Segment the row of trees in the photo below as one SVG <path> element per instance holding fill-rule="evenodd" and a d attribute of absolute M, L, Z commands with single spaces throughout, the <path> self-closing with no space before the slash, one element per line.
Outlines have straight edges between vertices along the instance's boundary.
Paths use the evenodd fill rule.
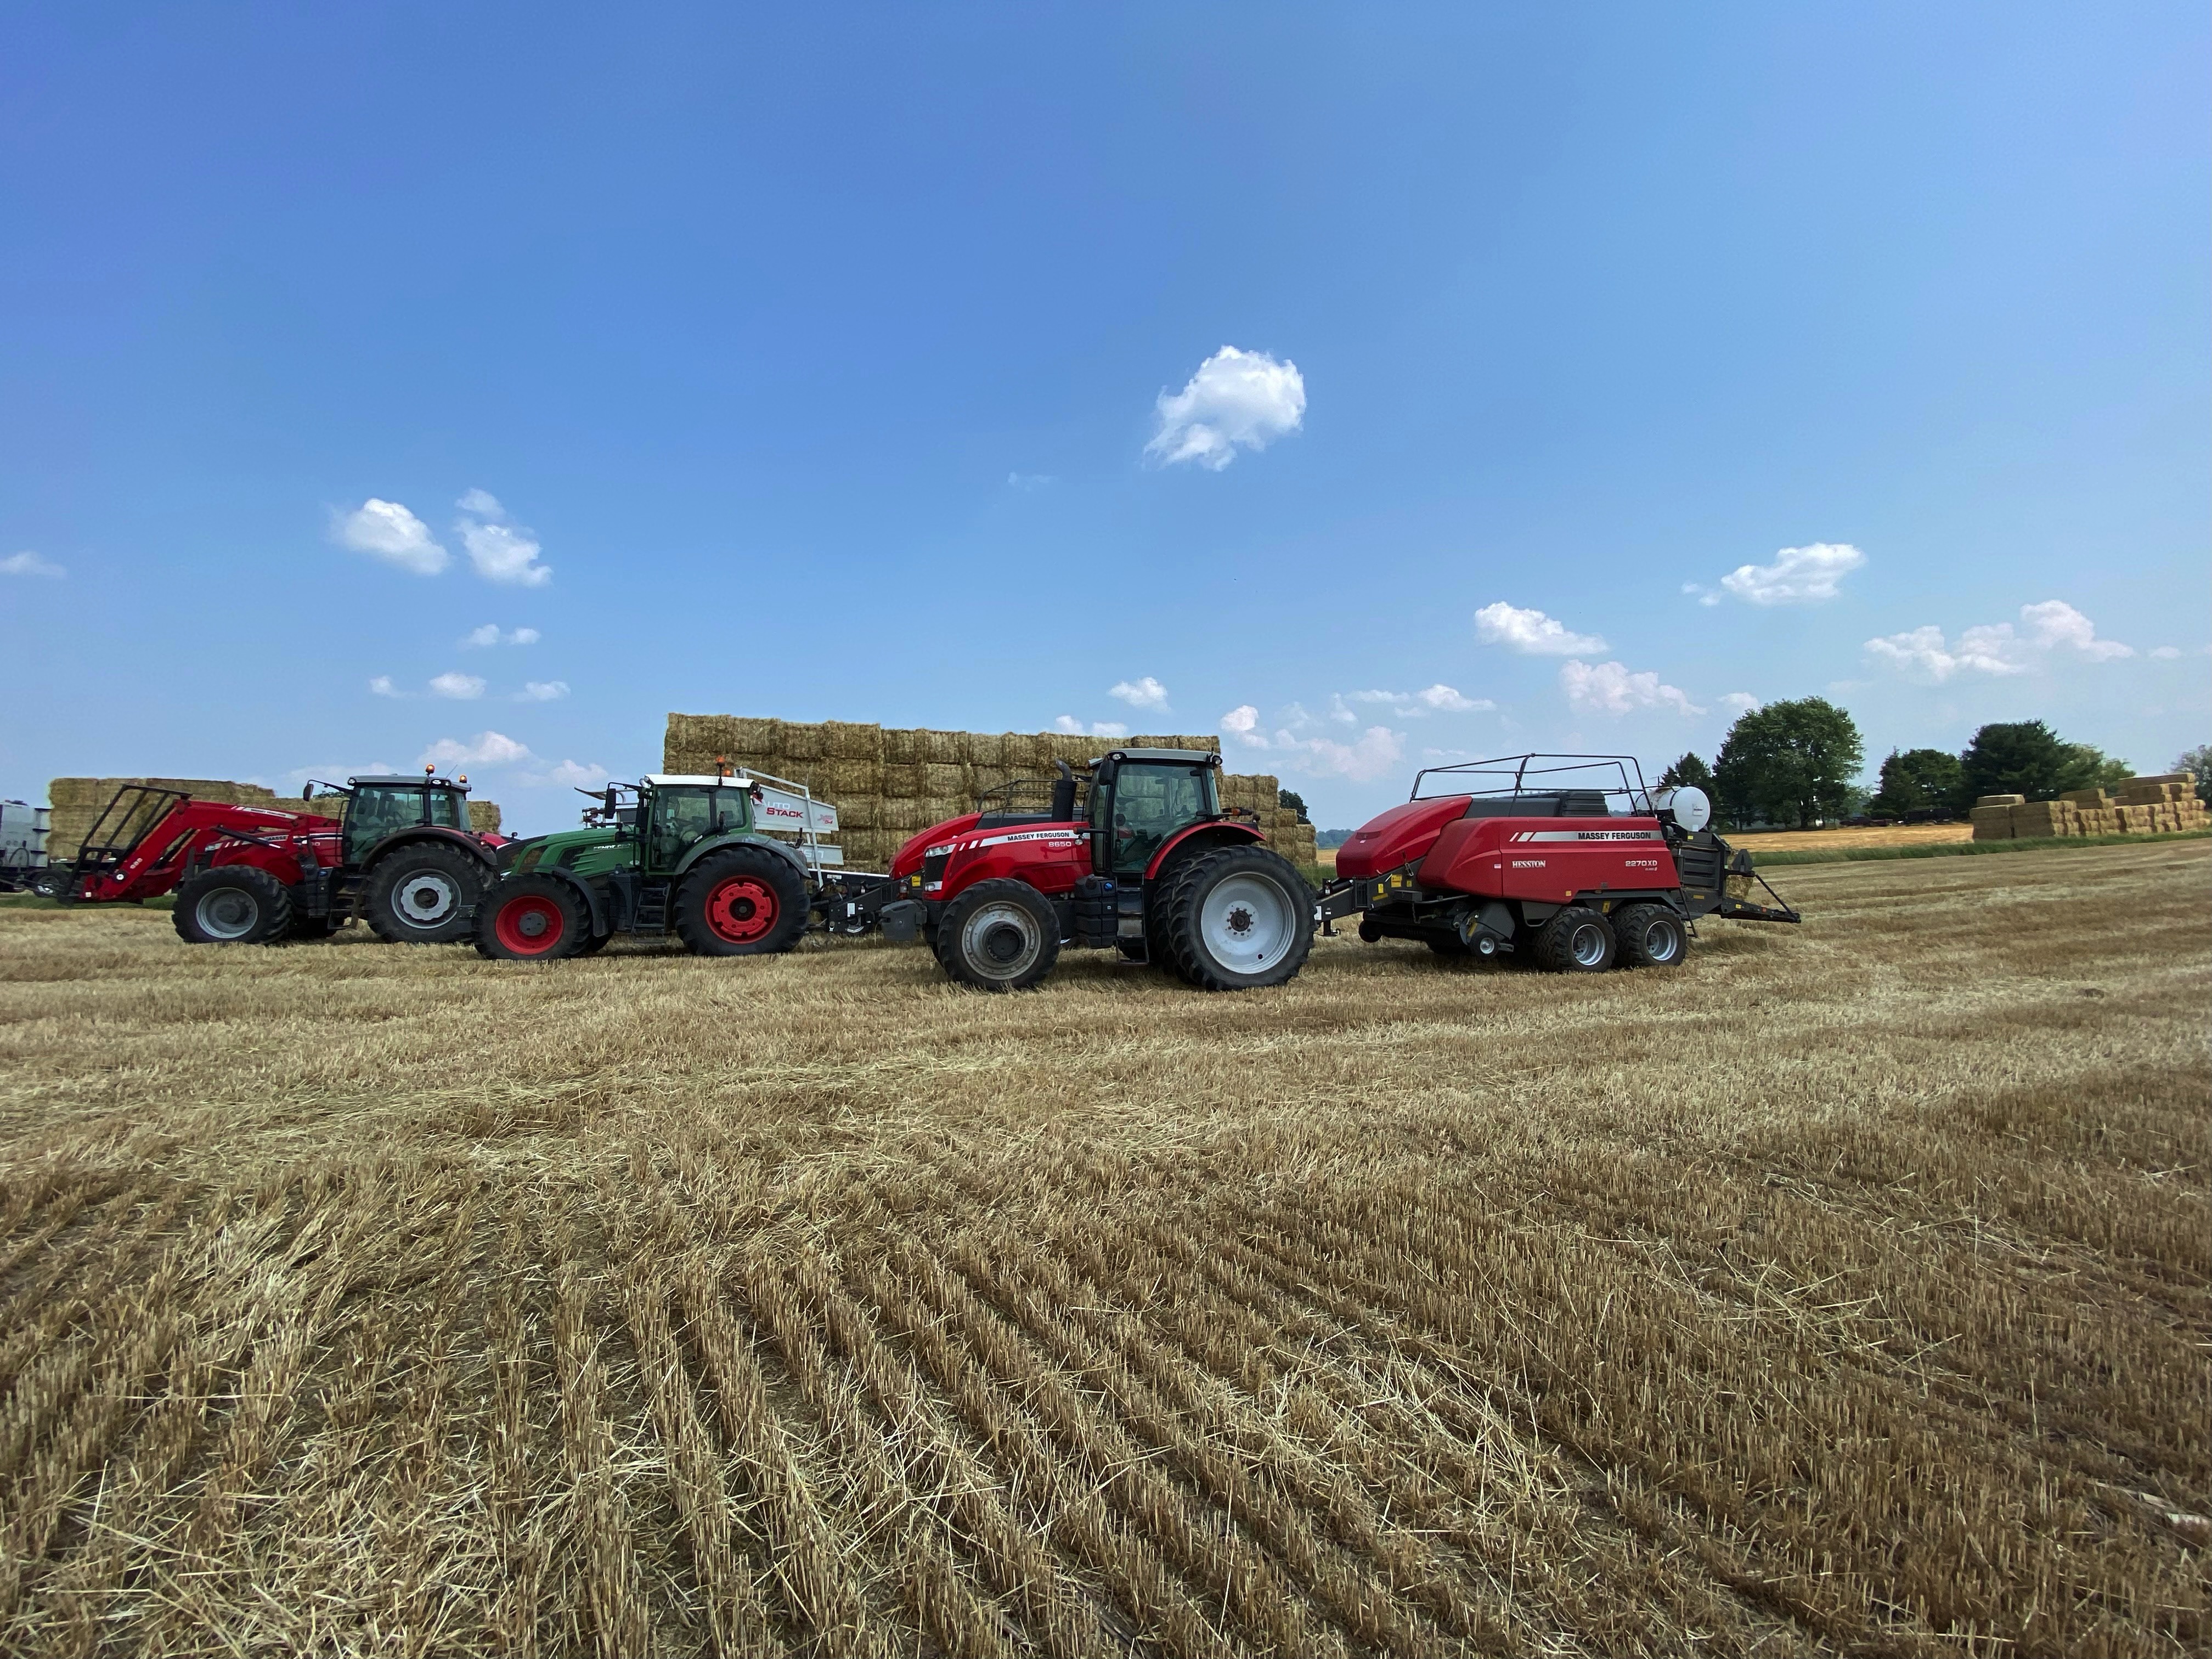
<path fill-rule="evenodd" d="M 1894 750 L 1881 763 L 1878 788 L 1870 796 L 1857 782 L 1864 758 L 1863 739 L 1849 713 L 1822 697 L 1773 702 L 1744 714 L 1730 727 L 1713 768 L 1693 753 L 1684 755 L 1661 775 L 1661 786 L 1693 784 L 1708 791 L 1726 822 L 1808 824 L 1864 811 L 1889 817 L 1961 813 L 1983 794 L 2016 793 L 2040 801 L 2074 789 L 2114 786 L 2134 774 L 2134 767 L 2088 744 L 2068 742 L 2040 720 L 1984 725 L 1958 755 L 1935 749 Z M 2212 801 L 2212 745 L 2185 753 L 2174 769 L 2194 774 L 2199 796 Z"/>

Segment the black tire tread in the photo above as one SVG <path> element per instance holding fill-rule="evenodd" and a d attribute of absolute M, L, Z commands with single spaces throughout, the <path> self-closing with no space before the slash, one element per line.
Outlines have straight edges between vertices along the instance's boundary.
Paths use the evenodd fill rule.
<path fill-rule="evenodd" d="M 459 848 L 435 842 L 410 843 L 383 855 L 366 872 L 363 913 L 372 930 L 386 943 L 422 945 L 451 943 L 473 936 L 477 913 L 484 897 L 491 874 L 482 860 Z M 455 878 L 460 896 L 453 916 L 434 929 L 424 930 L 398 922 L 391 914 L 392 892 L 404 872 L 427 866 L 434 866 Z"/>
<path fill-rule="evenodd" d="M 1679 967 L 1686 960 L 1688 939 L 1686 927 L 1680 916 L 1669 907 L 1655 902 L 1625 906 L 1613 916 L 1618 964 L 1625 968 Z M 1662 916 L 1671 921 L 1681 935 L 1683 947 L 1671 960 L 1659 961 L 1651 958 L 1644 948 L 1643 935 L 1651 919 Z"/>
<path fill-rule="evenodd" d="M 264 944 L 289 938 L 294 923 L 294 908 L 290 889 L 269 872 L 250 865 L 211 867 L 187 876 L 176 890 L 172 923 L 181 939 L 190 944 Z M 248 887 L 254 890 L 262 907 L 261 923 L 252 934 L 237 939 L 223 940 L 209 938 L 199 932 L 195 919 L 198 901 L 209 890 L 226 884 Z"/>
<path fill-rule="evenodd" d="M 571 884 L 560 878 L 529 874 L 507 877 L 482 891 L 476 905 L 472 937 L 477 954 L 489 960 L 539 962 L 564 960 L 582 953 L 590 936 L 588 908 Z M 551 898 L 562 909 L 564 937 L 562 947 L 545 954 L 526 957 L 511 956 L 498 942 L 493 921 L 501 902 L 524 893 L 538 893 Z"/>
<path fill-rule="evenodd" d="M 1010 877 L 979 882 L 959 895 L 945 907 L 933 949 L 943 969 L 957 982 L 985 991 L 999 993 L 1030 988 L 1043 980 L 1055 966 L 1060 948 L 1060 924 L 1049 900 L 1028 884 Z M 1018 898 L 1041 924 L 1044 942 L 1036 963 L 1019 981 L 996 981 L 973 972 L 961 957 L 957 945 L 968 914 L 983 903 L 998 897 Z"/>
<path fill-rule="evenodd" d="M 1553 974 L 1600 971 L 1583 969 L 1573 958 L 1571 944 L 1571 934 L 1583 922 L 1594 921 L 1610 930 L 1612 925 L 1601 913 L 1587 905 L 1571 905 L 1562 908 L 1537 931 L 1534 953 L 1539 968 Z M 1618 938 L 1616 934 L 1614 960 L 1618 960 Z"/>
<path fill-rule="evenodd" d="M 1295 866 L 1272 849 L 1255 842 L 1213 848 L 1185 859 L 1173 869 L 1156 914 L 1161 926 L 1151 927 L 1156 947 L 1164 936 L 1170 962 L 1179 976 L 1195 988 L 1212 992 L 1266 988 L 1286 982 L 1300 971 L 1313 945 L 1312 894 Z M 1302 923 L 1294 944 L 1283 958 L 1260 975 L 1249 979 L 1228 977 L 1199 947 L 1198 914 L 1203 894 L 1224 876 L 1239 867 L 1263 871 L 1285 886 Z"/>

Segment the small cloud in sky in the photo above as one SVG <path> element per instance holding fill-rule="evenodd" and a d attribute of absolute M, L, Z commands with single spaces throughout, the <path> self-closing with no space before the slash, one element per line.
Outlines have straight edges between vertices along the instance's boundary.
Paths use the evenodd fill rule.
<path fill-rule="evenodd" d="M 1814 544 L 1807 546 L 1780 549 L 1769 566 L 1744 564 L 1720 579 L 1720 587 L 1737 599 L 1761 606 L 1825 602 L 1838 596 L 1841 578 L 1867 563 L 1866 555 L 1850 544 Z M 1701 603 L 1717 604 L 1719 595 L 1707 592 Z"/>
<path fill-rule="evenodd" d="M 1265 735 L 1259 732 L 1259 712 L 1255 706 L 1247 704 L 1237 707 L 1221 715 L 1218 721 L 1219 727 L 1232 738 L 1259 747 L 1267 747 Z"/>
<path fill-rule="evenodd" d="M 428 683 L 433 696 L 454 700 L 473 700 L 482 696 L 488 683 L 483 678 L 451 671 L 434 677 Z"/>
<path fill-rule="evenodd" d="M 544 682 L 534 681 L 526 682 L 523 690 L 515 695 L 516 700 L 526 702 L 549 702 L 563 698 L 569 695 L 569 688 L 566 682 L 556 680 Z"/>
<path fill-rule="evenodd" d="M 1081 721 L 1068 714 L 1060 714 L 1054 719 L 1053 730 L 1064 735 L 1087 736 L 1114 738 L 1127 736 L 1128 728 L 1122 723 L 1106 721 L 1092 723 L 1087 726 Z"/>
<path fill-rule="evenodd" d="M 1271 751 L 1271 765 L 1278 771 L 1315 776 L 1340 776 L 1356 781 L 1373 781 L 1396 770 L 1405 754 L 1403 735 L 1381 725 L 1370 726 L 1354 738 L 1341 738 L 1315 732 L 1322 720 L 1294 702 L 1285 708 L 1271 731 L 1266 729 L 1256 705 L 1242 704 L 1222 714 L 1218 722 L 1228 740 L 1247 747 Z M 1334 725 L 1335 714 L 1327 717 Z"/>
<path fill-rule="evenodd" d="M 1154 677 L 1146 676 L 1134 681 L 1121 681 L 1109 688 L 1109 695 L 1137 708 L 1165 711 L 1168 708 L 1168 692 L 1164 684 Z"/>
<path fill-rule="evenodd" d="M 2059 652 L 2094 663 L 2133 657 L 2133 648 L 2119 641 L 2098 638 L 2092 620 L 2063 601 L 2051 600 L 2022 605 L 2020 629 L 2008 623 L 1970 626 L 1953 641 L 1934 623 L 1866 641 L 1863 648 L 1873 661 L 1918 682 L 1941 684 L 1962 673 L 2013 678 L 2040 670 Z"/>
<path fill-rule="evenodd" d="M 495 623 L 487 623 L 472 630 L 463 638 L 462 644 L 471 647 L 526 646 L 538 643 L 542 636 L 534 628 L 523 627 L 504 631 Z"/>
<path fill-rule="evenodd" d="M 532 787 L 562 787 L 588 789 L 603 788 L 610 775 L 606 768 L 598 763 L 582 763 L 565 759 L 538 771 L 527 771 L 520 775 L 519 781 Z"/>
<path fill-rule="evenodd" d="M 1519 608 L 1501 601 L 1485 606 L 1474 614 L 1478 641 L 1482 644 L 1502 646 L 1528 654 L 1589 655 L 1607 649 L 1605 641 L 1600 636 L 1573 632 L 1540 610 Z"/>
<path fill-rule="evenodd" d="M 423 521 L 401 503 L 371 497 L 353 511 L 334 516 L 332 538 L 344 548 L 384 560 L 403 569 L 422 575 L 436 575 L 445 569 L 450 560 L 447 550 L 434 539 Z"/>
<path fill-rule="evenodd" d="M 26 550 L 0 559 L 0 574 L 59 580 L 66 576 L 65 568 Z"/>
<path fill-rule="evenodd" d="M 1348 693 L 1351 702 L 1386 706 L 1401 717 L 1417 718 L 1431 714 L 1485 712 L 1495 709 L 1496 704 L 1489 699 L 1470 699 L 1449 685 L 1439 683 L 1416 692 L 1402 692 L 1373 690 Z"/>
<path fill-rule="evenodd" d="M 1158 429 L 1145 451 L 1164 465 L 1194 461 L 1208 470 L 1221 471 L 1232 462 L 1239 447 L 1260 452 L 1279 437 L 1300 427 L 1307 403 L 1303 377 L 1294 363 L 1261 352 L 1247 352 L 1225 345 L 1203 362 L 1180 393 L 1160 392 L 1156 403 Z"/>
<path fill-rule="evenodd" d="M 507 522 L 507 513 L 496 498 L 483 489 L 471 489 L 457 502 L 464 516 L 455 526 L 475 568 L 484 580 L 525 586 L 543 586 L 552 579 L 550 568 L 537 562 L 543 547 L 532 532 Z"/>
<path fill-rule="evenodd" d="M 368 687 L 373 695 L 390 698 L 396 698 L 404 695 L 396 689 L 392 678 L 388 675 L 378 675 L 369 679 Z"/>
<path fill-rule="evenodd" d="M 1753 711 L 1763 706 L 1761 701 L 1747 692 L 1735 691 L 1723 694 L 1717 700 L 1723 708 L 1733 714 L 1739 716 Z"/>
<path fill-rule="evenodd" d="M 1686 715 L 1705 713 L 1679 689 L 1662 683 L 1655 672 L 1632 672 L 1618 660 L 1592 665 L 1576 659 L 1563 664 L 1559 678 L 1571 709 L 1577 713 L 1622 716 L 1643 708 L 1664 708 Z"/>
<path fill-rule="evenodd" d="M 514 765 L 532 758 L 526 746 L 496 732 L 487 730 L 467 740 L 443 737 L 428 746 L 417 759 L 416 765 L 448 767 Z"/>
<path fill-rule="evenodd" d="M 2179 648 L 2170 646 L 2162 646 L 2153 648 L 2147 653 L 2148 656 L 2154 659 L 2167 660 L 2178 659 L 2184 654 Z"/>

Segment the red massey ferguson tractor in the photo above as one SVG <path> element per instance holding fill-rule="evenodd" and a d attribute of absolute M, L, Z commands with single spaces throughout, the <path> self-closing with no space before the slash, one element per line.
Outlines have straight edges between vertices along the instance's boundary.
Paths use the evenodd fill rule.
<path fill-rule="evenodd" d="M 1130 960 L 1159 962 L 1200 988 L 1221 991 L 1280 984 L 1298 973 L 1316 927 L 1358 915 L 1361 938 L 1421 939 L 1441 957 L 1519 956 L 1553 972 L 1596 972 L 1616 965 L 1671 967 L 1684 962 L 1696 921 L 1705 916 L 1796 923 L 1796 910 L 1751 901 L 1752 861 L 1709 830 L 1710 805 L 1697 789 L 1649 791 L 1632 757 L 1522 756 L 1419 773 L 1410 800 L 1370 821 L 1339 850 L 1337 878 L 1313 894 L 1293 866 L 1261 844 L 1257 827 L 1218 810 L 1215 778 L 1220 757 L 1196 751 L 1127 749 L 1090 763 L 1087 787 L 1066 768 L 1043 810 L 1019 811 L 1012 797 L 926 830 L 900 849 L 888 881 L 870 890 L 849 889 L 826 904 L 830 932 L 861 932 L 878 923 L 889 939 L 927 938 L 951 977 L 986 989 L 1018 989 L 1040 981 L 1064 945 L 1118 948 Z"/>
<path fill-rule="evenodd" d="M 1410 800 L 1380 815 L 1352 836 L 1337 853 L 1338 879 L 1322 890 L 1316 912 L 1322 926 L 1357 914 L 1362 939 L 1420 939 L 1443 957 L 1522 955 L 1551 972 L 1598 972 L 1614 966 L 1677 967 L 1686 959 L 1694 923 L 1704 916 L 1793 923 L 1802 918 L 1753 872 L 1749 853 L 1735 851 L 1709 828 L 1711 804 L 1697 788 L 1649 791 L 1633 757 L 1527 755 L 1428 769 L 1417 775 Z M 1775 903 L 1756 903 L 1747 895 L 1755 882 Z"/>
<path fill-rule="evenodd" d="M 326 936 L 356 915 L 389 942 L 443 943 L 469 936 L 478 897 L 493 876 L 500 837 L 470 833 L 465 782 L 426 776 L 360 776 L 313 800 L 333 809 L 329 816 L 198 800 L 182 792 L 127 784 L 103 808 L 73 862 L 57 867 L 44 886 L 66 903 L 130 902 L 174 891 L 176 932 L 190 943 L 260 943 Z"/>
<path fill-rule="evenodd" d="M 1130 961 L 1160 963 L 1191 984 L 1213 991 L 1279 985 L 1297 974 L 1311 947 L 1313 895 L 1295 866 L 1265 845 L 1256 824 L 1220 810 L 1217 781 L 1220 757 L 1197 750 L 1127 748 L 1090 763 L 1081 781 L 1065 765 L 1045 800 L 1022 805 L 1023 784 L 1011 785 L 981 811 L 937 824 L 911 839 L 895 857 L 889 884 L 870 895 L 830 904 L 831 931 L 857 931 L 876 918 L 891 939 L 926 937 L 949 975 L 994 992 L 1031 987 L 1049 973 L 1063 945 L 1117 950 Z"/>

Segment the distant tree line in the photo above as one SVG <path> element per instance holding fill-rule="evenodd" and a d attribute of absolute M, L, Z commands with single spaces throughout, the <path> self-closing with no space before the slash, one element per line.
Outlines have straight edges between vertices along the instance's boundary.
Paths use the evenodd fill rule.
<path fill-rule="evenodd" d="M 1759 823 L 1804 826 L 1863 812 L 1889 818 L 1952 817 L 1961 814 L 1984 794 L 2020 794 L 2031 800 L 2049 800 L 2069 790 L 2114 787 L 2136 773 L 2132 764 L 2086 744 L 2066 741 L 2041 720 L 1984 724 L 1958 754 L 1935 749 L 1893 750 L 1881 763 L 1877 787 L 1869 795 L 1857 781 L 1864 757 L 1862 737 L 1849 713 L 1822 697 L 1772 702 L 1743 714 L 1731 727 L 1711 768 L 1694 753 L 1685 754 L 1662 771 L 1660 787 L 1695 785 L 1713 796 L 1720 818 L 1733 824 Z M 2212 804 L 2212 745 L 2202 745 L 2181 756 L 2173 769 L 2192 774 L 2199 797 Z"/>

